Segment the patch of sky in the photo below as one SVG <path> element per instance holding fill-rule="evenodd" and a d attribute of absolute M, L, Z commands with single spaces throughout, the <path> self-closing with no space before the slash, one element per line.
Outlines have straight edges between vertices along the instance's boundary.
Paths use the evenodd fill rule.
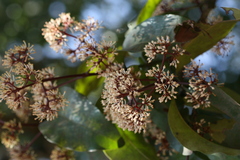
<path fill-rule="evenodd" d="M 206 51 L 206 52 L 199 56 L 195 58 L 195 62 L 199 60 L 204 64 L 201 69 L 204 69 L 209 70 L 209 68 L 213 68 L 219 75 L 219 78 L 223 81 L 229 81 L 226 79 L 228 79 L 225 72 L 231 72 L 234 74 L 240 74 L 240 70 L 239 66 L 240 62 L 240 55 L 238 52 L 240 48 L 237 44 L 239 43 L 239 38 L 240 37 L 236 36 L 230 39 L 236 44 L 232 45 L 224 56 L 218 55 L 211 50 Z M 220 12 L 224 15 L 226 15 L 225 11 L 219 7 L 221 7 L 240 8 L 240 1 L 230 0 L 227 1 L 223 0 L 218 0 L 216 4 Z M 239 35 L 240 33 L 238 27 L 239 29 L 239 24 L 237 24 L 237 25 L 232 31 L 229 35 Z"/>
<path fill-rule="evenodd" d="M 51 3 L 48 9 L 48 11 L 49 13 L 52 18 L 57 18 L 59 15 L 60 14 L 63 12 L 66 12 L 66 7 L 64 3 L 57 1 L 52 3 Z"/>

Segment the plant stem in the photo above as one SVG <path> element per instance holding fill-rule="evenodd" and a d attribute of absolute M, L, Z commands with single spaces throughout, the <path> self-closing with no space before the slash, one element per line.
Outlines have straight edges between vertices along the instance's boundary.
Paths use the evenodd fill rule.
<path fill-rule="evenodd" d="M 79 79 L 82 78 L 90 76 L 98 75 L 98 73 L 90 73 L 86 72 L 86 73 L 77 74 L 64 76 L 51 78 L 44 79 L 41 81 L 45 82 L 48 81 L 52 81 L 61 79 L 72 78 L 76 77 L 77 78 L 78 76 Z"/>
<path fill-rule="evenodd" d="M 0 120 L 0 124 L 3 125 L 5 122 L 2 120 Z"/>
<path fill-rule="evenodd" d="M 178 84 L 183 85 L 189 85 L 189 83 L 187 82 L 177 82 Z"/>
<path fill-rule="evenodd" d="M 40 137 L 42 133 L 40 131 L 39 133 L 35 135 L 33 139 L 25 146 L 24 151 L 25 153 L 33 143 Z"/>
<path fill-rule="evenodd" d="M 152 81 L 156 81 L 156 79 L 138 79 L 141 81 L 150 81 L 148 82 Z"/>
<path fill-rule="evenodd" d="M 99 75 L 96 73 L 83 73 L 85 74 L 80 74 L 65 76 L 59 77 L 46 79 L 43 81 L 47 80 L 45 81 L 51 81 L 59 79 L 62 79 L 76 77 L 72 79 L 71 79 L 68 81 L 64 82 L 61 84 L 60 84 L 53 88 L 51 89 L 55 89 L 58 88 L 67 84 L 75 81 L 81 78 L 84 78 L 85 77 Z"/>
<path fill-rule="evenodd" d="M 152 84 L 148 84 L 150 85 L 145 86 L 142 88 L 141 88 L 138 90 L 139 92 L 144 91 L 150 89 L 152 89 L 154 87 L 154 83 Z"/>
<path fill-rule="evenodd" d="M 98 75 L 98 73 L 91 73 L 87 72 L 85 73 L 78 74 L 63 76 L 50 78 L 44 79 L 43 78 L 42 82 L 52 81 L 57 80 L 69 78 L 73 78 L 75 79 L 66 82 L 66 83 L 61 84 L 57 87 L 62 86 L 69 83 L 81 78 L 84 78 L 85 77 Z M 29 84 L 17 89 L 17 91 L 18 91 L 25 88 L 29 87 L 35 84 L 34 82 L 30 84 Z M 73 77 L 77 77 L 75 78 Z"/>
<path fill-rule="evenodd" d="M 77 37 L 73 35 L 67 33 L 67 32 L 59 30 L 60 32 L 70 37 L 72 37 L 76 39 L 77 39 Z"/>

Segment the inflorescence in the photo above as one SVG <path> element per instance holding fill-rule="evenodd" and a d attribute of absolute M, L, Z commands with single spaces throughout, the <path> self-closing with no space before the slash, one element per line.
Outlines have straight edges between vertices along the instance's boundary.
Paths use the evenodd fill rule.
<path fill-rule="evenodd" d="M 132 67 L 126 68 L 124 64 L 116 63 L 115 59 L 118 54 L 114 46 L 115 42 L 108 42 L 103 40 L 98 43 L 94 37 L 94 31 L 101 28 L 100 24 L 92 18 L 79 22 L 72 18 L 69 13 L 61 13 L 57 19 L 53 19 L 45 23 L 42 34 L 53 50 L 63 53 L 68 56 L 68 59 L 73 62 L 80 60 L 86 60 L 89 71 L 75 77 L 83 78 L 92 75 L 105 78 L 104 87 L 102 93 L 101 102 L 104 107 L 103 111 L 107 119 L 118 125 L 120 128 L 139 133 L 147 130 L 147 125 L 151 122 L 150 117 L 150 112 L 154 107 L 154 103 L 167 103 L 173 99 L 177 99 L 180 90 L 185 90 L 187 103 L 195 109 L 210 107 L 209 97 L 213 94 L 213 85 L 218 83 L 217 75 L 211 71 L 201 70 L 202 65 L 192 60 L 190 64 L 184 67 L 183 73 L 188 82 L 180 82 L 179 78 L 174 72 L 177 67 L 179 62 L 178 58 L 187 52 L 168 36 L 164 37 L 157 37 L 155 41 L 149 42 L 144 48 L 144 50 L 148 65 L 153 67 L 142 68 L 137 71 Z M 59 92 L 59 87 L 67 83 L 58 85 L 57 80 L 63 78 L 68 78 L 68 76 L 60 77 L 56 77 L 54 73 L 54 68 L 44 68 L 40 70 L 34 69 L 34 65 L 30 62 L 33 59 L 31 55 L 35 53 L 33 46 L 25 43 L 20 46 L 16 46 L 5 53 L 3 64 L 9 70 L 0 77 L 0 101 L 5 100 L 8 107 L 17 113 L 21 119 L 27 122 L 26 115 L 18 113 L 31 113 L 41 122 L 45 120 L 51 121 L 58 116 L 58 111 L 67 106 L 68 103 L 63 94 Z M 2 134 L 2 142 L 7 148 L 11 148 L 13 155 L 18 151 L 21 152 L 18 142 L 18 134 L 22 133 L 21 124 L 15 121 L 5 122 L 2 127 L 5 131 Z M 60 155 L 60 149 L 56 147 L 52 154 L 52 159 L 56 159 L 56 156 Z M 76 43 L 75 48 L 70 48 L 68 45 L 69 38 L 73 38 Z M 161 132 L 159 139 L 163 144 L 165 133 Z M 34 157 L 32 152 L 25 153 Z M 153 61 L 158 63 L 154 66 Z"/>

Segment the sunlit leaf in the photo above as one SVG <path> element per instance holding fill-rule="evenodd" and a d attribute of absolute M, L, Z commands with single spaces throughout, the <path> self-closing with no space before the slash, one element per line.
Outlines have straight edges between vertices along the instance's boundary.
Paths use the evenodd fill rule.
<path fill-rule="evenodd" d="M 133 52 L 143 51 L 144 46 L 149 42 L 153 40 L 156 40 L 157 37 L 165 36 L 169 36 L 172 41 L 174 38 L 175 33 L 174 32 L 174 28 L 183 21 L 187 19 L 178 15 L 168 14 L 165 15 L 162 15 L 153 17 L 148 19 L 137 26 L 129 32 L 127 34 L 124 41 L 123 46 L 123 50 L 125 50 Z"/>
<path fill-rule="evenodd" d="M 106 150 L 104 151 L 105 153 L 110 159 L 115 160 L 129 160 L 127 159 L 136 160 L 155 160 L 159 159 L 156 155 L 154 148 L 149 144 L 145 142 L 141 134 L 136 134 L 133 132 L 127 131 L 123 131 L 123 130 L 119 128 L 119 132 L 124 140 L 125 142 L 124 146 L 118 149 L 110 150 Z"/>
<path fill-rule="evenodd" d="M 49 142 L 57 144 L 60 146 L 73 149 L 77 151 L 93 151 L 99 149 L 111 149 L 118 148 L 117 142 L 120 136 L 114 125 L 111 124 L 111 122 L 107 121 L 100 111 L 85 97 L 79 94 L 71 89 L 67 89 L 66 96 L 69 102 L 69 104 L 64 110 L 59 113 L 59 117 L 52 121 L 46 121 L 40 124 L 39 128 L 42 133 Z"/>
<path fill-rule="evenodd" d="M 161 1 L 162 0 L 148 0 L 145 5 L 144 8 L 143 8 L 138 16 L 137 20 L 137 24 L 139 24 L 152 16 L 153 13 L 157 6 Z"/>
<path fill-rule="evenodd" d="M 168 121 L 173 134 L 180 142 L 182 145 L 191 150 L 201 152 L 205 154 L 210 154 L 218 152 L 220 152 L 231 155 L 236 155 L 240 154 L 240 150 L 230 148 L 219 145 L 208 140 L 202 137 L 197 133 L 186 123 L 181 115 L 178 110 L 175 100 L 172 100 L 169 111 L 168 117 Z"/>
<path fill-rule="evenodd" d="M 94 103 L 97 101 L 101 94 L 103 81 L 104 81 L 104 78 L 99 78 L 96 76 L 88 76 L 90 77 L 82 78 L 77 80 L 75 86 L 76 91 L 82 94 L 82 95 L 87 96 L 90 101 Z M 86 72 L 90 69 L 88 65 L 87 67 L 87 62 L 85 61 L 83 62 L 82 62 L 78 69 L 78 73 L 82 73 Z M 96 68 L 95 70 L 91 71 L 91 73 L 92 73 L 96 72 Z"/>

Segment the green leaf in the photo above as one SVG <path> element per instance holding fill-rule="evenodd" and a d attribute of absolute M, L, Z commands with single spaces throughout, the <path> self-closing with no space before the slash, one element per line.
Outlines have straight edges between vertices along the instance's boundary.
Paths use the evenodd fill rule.
<path fill-rule="evenodd" d="M 175 33 L 174 32 L 174 28 L 183 21 L 187 19 L 185 18 L 177 15 L 169 14 L 165 14 L 167 15 L 162 15 L 153 17 L 148 19 L 137 26 L 133 29 L 128 32 L 125 38 L 123 45 L 123 50 L 125 50 L 133 52 L 143 51 L 144 46 L 149 42 L 156 39 L 158 37 L 165 36 L 169 36 L 173 41 Z"/>
<path fill-rule="evenodd" d="M 205 160 L 210 160 L 206 155 L 200 152 L 196 151 L 195 150 L 191 156 L 192 159 L 192 155 L 194 155 L 198 157 L 198 159 Z M 194 158 L 194 160 L 195 160 L 195 159 Z"/>
<path fill-rule="evenodd" d="M 169 111 L 168 116 L 168 121 L 172 132 L 175 137 L 179 140 L 182 145 L 191 150 L 201 152 L 205 154 L 210 154 L 218 152 L 220 152 L 231 155 L 236 155 L 240 154 L 240 150 L 230 148 L 219 145 L 212 142 L 202 137 L 197 133 L 186 123 L 181 115 L 178 110 L 175 100 L 172 100 Z"/>
<path fill-rule="evenodd" d="M 165 106 L 161 104 L 157 104 L 157 106 L 160 108 L 156 109 L 153 109 L 150 114 L 151 115 L 151 119 L 156 126 L 166 133 L 166 137 L 171 147 L 172 148 L 178 152 L 182 152 L 182 146 L 178 140 L 174 137 L 169 127 L 168 122 L 167 111 L 162 109 Z M 177 156 L 176 154 L 174 157 Z M 178 158 L 180 159 L 179 156 Z"/>
<path fill-rule="evenodd" d="M 151 17 L 157 6 L 161 1 L 162 0 L 148 0 L 145 5 L 143 9 L 141 11 L 137 19 L 137 24 L 139 24 L 147 19 Z"/>
<path fill-rule="evenodd" d="M 212 160 L 239 160 L 240 158 L 240 156 L 232 156 L 221 153 L 214 153 L 216 154 L 208 155 L 208 157 Z"/>
<path fill-rule="evenodd" d="M 103 85 L 104 79 L 103 77 L 99 78 L 96 76 L 90 76 L 88 77 L 82 78 L 77 80 L 75 86 L 75 90 L 83 95 L 89 97 L 87 98 L 95 104 L 99 97 L 100 97 Z M 78 69 L 78 73 L 82 73 L 86 72 L 90 69 L 87 65 L 87 61 L 83 61 L 85 62 L 82 62 Z M 94 70 L 90 72 L 93 73 L 94 73 Z"/>
<path fill-rule="evenodd" d="M 189 160 L 211 160 L 204 155 L 198 152 L 196 155 L 196 152 L 193 152 L 193 154 L 189 156 Z M 186 160 L 187 158 L 188 157 L 184 156 L 180 153 L 173 153 L 173 155 L 169 156 L 168 160 Z"/>
<path fill-rule="evenodd" d="M 114 125 L 107 121 L 100 111 L 85 97 L 79 94 L 72 89 L 68 88 L 65 95 L 69 102 L 69 106 L 66 106 L 64 110 L 59 112 L 59 117 L 52 121 L 46 121 L 40 124 L 39 128 L 41 132 L 44 136 L 49 142 L 57 144 L 62 147 L 69 148 L 73 149 L 77 151 L 86 151 L 100 149 L 113 149 L 118 148 L 117 142 L 120 136 Z"/>
<path fill-rule="evenodd" d="M 221 119 L 223 120 L 218 120 L 216 124 L 212 124 L 212 122 L 210 125 L 211 135 L 213 139 L 214 140 L 219 143 L 221 143 L 225 140 L 226 136 L 224 133 L 225 130 L 228 130 L 232 128 L 235 123 L 235 121 L 230 119 Z"/>
<path fill-rule="evenodd" d="M 230 117 L 236 120 L 239 119 L 240 119 L 240 104 L 239 104 L 232 98 L 222 90 L 219 87 L 215 86 L 215 90 L 214 88 L 213 93 L 216 96 L 210 96 L 211 105 L 215 107 Z"/>
<path fill-rule="evenodd" d="M 227 146 L 234 148 L 240 149 L 239 139 L 240 125 L 240 104 L 238 103 L 232 98 L 222 90 L 218 87 L 214 87 L 216 88 L 212 92 L 216 95 L 210 97 L 211 105 L 222 111 L 224 113 L 236 121 L 232 129 L 226 131 L 225 133 L 226 137 L 224 141 L 224 144 Z"/>
<path fill-rule="evenodd" d="M 183 48 L 189 53 L 179 57 L 178 59 L 180 62 L 178 65 L 178 69 L 176 70 L 180 73 L 182 71 L 183 67 L 189 63 L 191 59 L 193 59 L 199 55 L 210 49 L 215 45 L 216 45 L 218 41 L 219 41 L 228 35 L 237 22 L 236 20 L 230 20 L 226 21 L 223 21 L 213 25 L 202 24 L 199 26 L 201 30 L 201 34 L 200 32 L 197 37 L 188 42 L 184 44 Z"/>
<path fill-rule="evenodd" d="M 220 88 L 222 89 L 222 90 L 232 98 L 238 103 L 240 103 L 240 97 L 239 99 L 240 95 L 240 94 L 229 88 L 225 86 Z"/>
<path fill-rule="evenodd" d="M 167 117 L 167 112 L 162 110 L 158 111 L 160 110 L 153 109 L 150 114 L 151 116 L 151 118 L 154 123 L 155 124 L 162 130 L 166 132 L 169 127 L 168 128 Z"/>
<path fill-rule="evenodd" d="M 141 135 L 140 134 L 136 134 L 133 132 L 127 131 L 123 131 L 123 130 L 119 128 L 118 130 L 125 142 L 125 145 L 122 147 L 118 149 L 110 150 L 106 150 L 104 151 L 105 153 L 110 159 L 115 160 L 129 160 L 127 159 L 136 160 L 155 160 L 159 159 L 156 155 L 154 148 L 149 144 L 145 142 L 145 141 Z"/>
<path fill-rule="evenodd" d="M 235 8 L 234 8 L 220 7 L 222 8 L 227 12 L 225 13 L 229 14 L 229 11 L 233 11 L 233 15 L 235 19 L 240 19 L 240 10 Z"/>
<path fill-rule="evenodd" d="M 75 158 L 77 160 L 109 160 L 103 152 L 104 151 L 99 150 L 98 151 L 90 152 L 76 152 L 76 151 L 74 152 Z"/>

